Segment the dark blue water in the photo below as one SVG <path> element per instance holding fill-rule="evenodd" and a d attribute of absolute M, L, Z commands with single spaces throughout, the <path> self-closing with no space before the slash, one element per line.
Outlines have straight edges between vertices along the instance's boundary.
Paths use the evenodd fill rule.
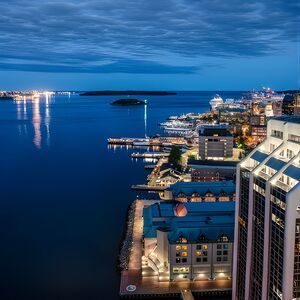
<path fill-rule="evenodd" d="M 196 92 L 164 97 L 148 97 L 147 111 L 144 107 L 118 107 L 108 105 L 116 97 L 104 97 L 56 96 L 48 99 L 42 98 L 38 101 L 0 101 L 0 235 L 1 241 L 0 248 L 1 282 L 0 299 L 10 300 L 81 299 L 118 299 L 119 277 L 117 270 L 117 256 L 122 238 L 128 205 L 136 198 L 137 194 L 130 190 L 130 184 L 144 183 L 147 173 L 143 168 L 144 162 L 131 160 L 130 155 L 132 149 L 107 149 L 107 138 L 111 136 L 142 136 L 158 133 L 157 123 L 163 121 L 167 116 L 190 112 L 202 112 L 208 109 L 208 102 L 215 92 Z M 239 97 L 241 93 L 233 92 L 220 93 L 223 98 Z"/>

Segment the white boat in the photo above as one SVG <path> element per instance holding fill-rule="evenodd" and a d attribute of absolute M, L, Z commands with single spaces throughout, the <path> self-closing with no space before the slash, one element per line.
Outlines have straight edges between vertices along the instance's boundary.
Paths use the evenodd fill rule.
<path fill-rule="evenodd" d="M 224 103 L 222 98 L 217 94 L 214 96 L 215 97 L 211 99 L 209 103 L 210 105 L 212 110 L 216 110 L 218 106 L 222 105 Z"/>
<path fill-rule="evenodd" d="M 188 131 L 192 130 L 192 128 L 182 127 L 165 127 L 164 130 L 167 131 Z"/>
<path fill-rule="evenodd" d="M 164 127 L 179 127 L 190 128 L 194 125 L 188 122 L 178 121 L 174 121 L 173 119 L 173 121 L 161 123 L 159 123 L 159 126 Z"/>

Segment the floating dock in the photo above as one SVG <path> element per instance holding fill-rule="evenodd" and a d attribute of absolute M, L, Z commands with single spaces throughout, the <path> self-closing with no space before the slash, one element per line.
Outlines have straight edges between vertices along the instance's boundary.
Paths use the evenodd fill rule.
<path fill-rule="evenodd" d="M 153 169 L 157 166 L 155 165 L 146 165 L 145 164 L 144 169 L 149 170 Z"/>

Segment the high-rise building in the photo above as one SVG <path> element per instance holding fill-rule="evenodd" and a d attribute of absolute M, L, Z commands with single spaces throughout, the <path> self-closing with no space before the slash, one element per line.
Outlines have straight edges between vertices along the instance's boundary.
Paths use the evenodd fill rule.
<path fill-rule="evenodd" d="M 237 172 L 237 187 L 235 229 L 234 261 L 233 272 L 233 300 L 254 299 L 282 299 L 287 300 L 300 298 L 300 117 L 292 116 L 282 116 L 269 120 L 267 131 L 267 138 L 238 165 Z"/>
<path fill-rule="evenodd" d="M 285 115 L 300 115 L 300 94 L 286 94 L 282 102 L 282 114 Z"/>

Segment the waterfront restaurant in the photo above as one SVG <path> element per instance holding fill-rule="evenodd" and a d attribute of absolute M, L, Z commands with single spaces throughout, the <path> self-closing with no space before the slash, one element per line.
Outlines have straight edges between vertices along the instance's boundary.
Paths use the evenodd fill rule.
<path fill-rule="evenodd" d="M 234 181 L 229 180 L 227 181 L 203 182 L 178 182 L 174 184 L 170 187 L 164 191 L 160 193 L 160 198 L 164 200 L 174 200 L 182 202 L 214 202 L 235 201 L 236 186 Z"/>
<path fill-rule="evenodd" d="M 145 208 L 143 212 L 144 225 L 143 232 L 143 258 L 142 256 L 143 277 L 152 276 L 157 276 L 157 281 L 165 281 L 216 280 L 220 279 L 231 280 L 232 272 L 232 259 L 234 228 L 234 202 L 187 203 L 179 203 L 175 201 L 157 203 Z"/>

